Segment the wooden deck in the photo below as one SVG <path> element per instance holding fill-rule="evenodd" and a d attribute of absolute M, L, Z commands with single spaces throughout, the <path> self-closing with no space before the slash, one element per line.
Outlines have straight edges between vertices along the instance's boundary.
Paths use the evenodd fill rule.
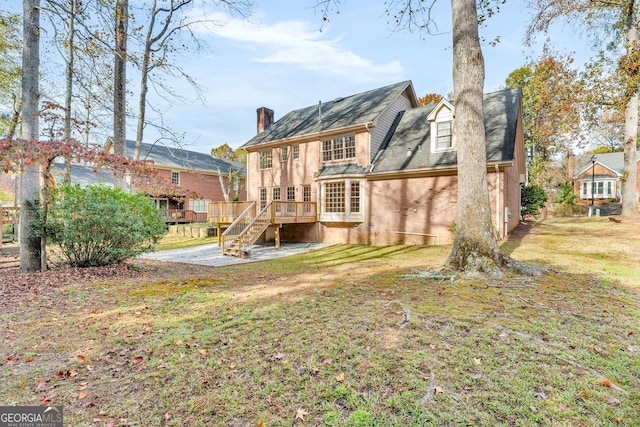
<path fill-rule="evenodd" d="M 166 223 L 184 223 L 207 222 L 207 213 L 201 212 L 197 212 L 190 210 L 179 209 L 169 208 L 171 209 L 161 210 L 161 214 L 164 218 Z"/>
<path fill-rule="evenodd" d="M 19 213 L 20 207 L 12 206 L 8 207 L 4 207 L 0 206 L 0 248 L 2 247 L 4 226 L 7 225 L 19 225 Z M 16 236 L 13 236 L 14 241 Z"/>
<path fill-rule="evenodd" d="M 273 201 L 268 208 L 268 217 L 271 224 L 313 223 L 317 221 L 317 207 L 315 202 Z M 207 221 L 222 224 L 231 224 L 247 209 L 251 208 L 252 202 L 216 202 L 208 204 L 208 212 Z M 257 202 L 254 206 L 255 212 L 251 212 L 255 215 L 258 215 L 259 205 Z"/>

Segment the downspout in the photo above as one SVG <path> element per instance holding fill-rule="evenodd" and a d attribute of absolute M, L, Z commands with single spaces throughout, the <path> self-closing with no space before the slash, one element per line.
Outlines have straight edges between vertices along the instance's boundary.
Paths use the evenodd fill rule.
<path fill-rule="evenodd" d="M 500 212 L 501 208 L 500 197 L 500 176 L 499 167 L 496 163 L 495 167 L 496 179 L 496 228 L 498 231 L 501 238 L 503 237 L 502 226 L 500 219 Z"/>

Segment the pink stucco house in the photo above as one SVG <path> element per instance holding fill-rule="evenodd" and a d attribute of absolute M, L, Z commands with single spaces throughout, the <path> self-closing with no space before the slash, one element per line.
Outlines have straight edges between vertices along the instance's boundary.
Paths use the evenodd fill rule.
<path fill-rule="evenodd" d="M 447 243 L 452 241 L 456 219 L 457 189 L 456 135 L 452 135 L 452 121 L 455 117 L 455 106 L 447 100 L 419 108 L 411 81 L 398 83 L 292 111 L 275 121 L 273 110 L 258 108 L 257 135 L 242 146 L 248 153 L 247 176 L 247 199 L 254 202 L 253 207 L 246 207 L 247 218 L 238 220 L 227 230 L 228 242 L 223 244 L 223 251 L 237 252 L 249 245 L 259 232 L 289 241 L 313 241 L 378 245 Z M 487 173 L 496 234 L 503 237 L 519 223 L 520 188 L 526 177 L 524 156 L 521 93 L 517 88 L 484 95 L 484 102 L 487 148 Z M 253 238 L 243 240 L 248 233 Z"/>

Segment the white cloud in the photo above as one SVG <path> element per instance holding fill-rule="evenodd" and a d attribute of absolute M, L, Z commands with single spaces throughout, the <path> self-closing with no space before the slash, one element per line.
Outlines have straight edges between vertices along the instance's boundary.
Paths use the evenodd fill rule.
<path fill-rule="evenodd" d="M 201 24 L 197 31 L 203 34 L 222 38 L 239 43 L 253 55 L 252 61 L 263 63 L 291 64 L 304 69 L 342 77 L 352 76 L 360 82 L 368 80 L 387 80 L 403 76 L 404 70 L 399 61 L 394 61 L 378 64 L 342 46 L 340 38 L 329 39 L 325 33 L 321 33 L 316 26 L 304 21 L 282 21 L 271 24 L 263 24 L 230 17 L 215 13 L 212 19 L 216 24 Z"/>

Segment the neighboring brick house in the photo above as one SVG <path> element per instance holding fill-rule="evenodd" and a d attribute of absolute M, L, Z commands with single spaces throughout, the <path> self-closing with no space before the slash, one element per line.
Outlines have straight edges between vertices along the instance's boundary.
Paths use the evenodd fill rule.
<path fill-rule="evenodd" d="M 231 197 L 236 196 L 240 200 L 246 200 L 246 191 L 244 165 L 216 159 L 209 155 L 193 151 L 157 145 L 143 143 L 141 147 L 140 160 L 144 160 L 153 168 L 157 170 L 158 175 L 191 192 L 197 194 L 200 198 L 182 200 L 166 195 L 157 195 L 153 196 L 157 208 L 166 215 L 168 220 L 189 221 L 206 221 L 208 204 L 212 202 L 220 202 L 225 200 L 219 177 L 219 170 L 222 174 L 226 186 L 229 168 L 241 171 L 237 182 L 231 185 Z M 114 182 L 113 176 L 105 169 L 96 172 L 93 167 L 78 165 L 72 165 L 71 174 L 72 183 L 82 186 L 100 184 L 113 186 Z M 55 163 L 52 169 L 53 178 L 57 182 L 62 182 L 64 164 Z M 126 140 L 126 153 L 128 157 L 132 157 L 135 141 Z M 113 152 L 113 142 L 110 137 L 105 144 L 105 151 Z M 185 212 L 189 212 L 189 216 L 185 216 Z"/>
<path fill-rule="evenodd" d="M 258 134 L 242 146 L 248 153 L 247 176 L 248 199 L 264 207 L 273 201 L 298 202 L 316 202 L 318 216 L 312 221 L 275 224 L 276 232 L 285 240 L 368 244 L 377 245 L 440 243 L 451 242 L 456 221 L 457 191 L 457 172 L 456 135 L 452 135 L 455 106 L 447 100 L 420 108 L 411 82 L 406 81 L 290 112 L 274 123 L 273 110 L 258 108 Z M 510 89 L 484 95 L 484 104 L 487 150 L 487 175 L 494 226 L 498 235 L 503 238 L 519 222 L 520 188 L 526 178 L 520 89 Z"/>
<path fill-rule="evenodd" d="M 573 162 L 573 175 L 574 191 L 578 196 L 578 201 L 595 201 L 613 199 L 617 201 L 621 200 L 623 182 L 622 178 L 624 174 L 624 153 L 622 152 L 575 156 Z M 636 184 L 637 190 L 640 194 L 640 150 L 637 153 L 638 162 L 636 164 L 638 180 Z"/>

